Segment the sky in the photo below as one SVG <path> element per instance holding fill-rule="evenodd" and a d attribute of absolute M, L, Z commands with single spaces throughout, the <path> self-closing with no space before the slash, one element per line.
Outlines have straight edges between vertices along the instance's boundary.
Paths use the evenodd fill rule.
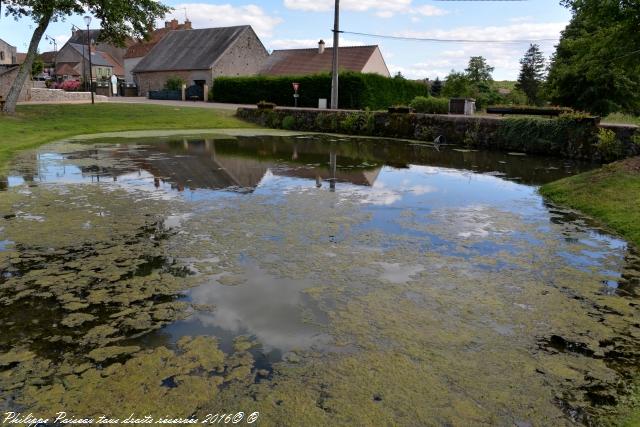
<path fill-rule="evenodd" d="M 547 57 L 553 54 L 555 42 L 570 19 L 570 12 L 559 5 L 558 0 L 489 1 L 384 0 L 341 0 L 341 29 L 346 31 L 405 37 L 476 40 L 481 42 L 471 43 L 456 43 L 411 41 L 343 34 L 341 38 L 341 46 L 376 44 L 380 46 L 387 64 L 393 75 L 400 71 L 405 77 L 417 79 L 444 77 L 452 70 L 463 71 L 470 56 L 484 56 L 495 69 L 493 76 L 495 80 L 516 80 L 519 69 L 519 61 L 530 44 L 524 40 L 546 40 L 538 43 Z M 248 0 L 202 0 L 198 3 L 175 0 L 163 0 L 175 10 L 166 19 L 174 17 L 182 22 L 186 16 L 192 21 L 194 28 L 203 28 L 251 24 L 269 50 L 306 47 L 315 48 L 320 38 L 332 45 L 333 10 L 334 0 L 264 0 L 259 2 Z M 17 22 L 3 15 L 0 21 L 0 38 L 17 47 L 19 51 L 26 52 L 34 25 L 28 18 Z M 52 23 L 45 33 L 58 42 L 58 50 L 71 35 L 71 24 L 84 27 L 82 16 L 72 16 L 64 21 Z M 41 52 L 53 50 L 53 43 L 43 39 L 39 47 Z M 510 43 L 493 43 L 492 40 L 517 41 Z M 94 19 L 91 28 L 99 28 L 99 21 Z"/>

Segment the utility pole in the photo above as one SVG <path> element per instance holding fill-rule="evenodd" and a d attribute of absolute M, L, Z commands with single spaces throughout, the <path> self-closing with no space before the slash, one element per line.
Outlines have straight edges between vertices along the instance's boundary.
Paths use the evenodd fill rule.
<path fill-rule="evenodd" d="M 92 105 L 95 104 L 93 87 L 92 64 L 92 56 L 90 34 L 90 25 L 92 18 L 89 16 L 85 16 L 84 21 L 87 27 L 87 40 L 89 59 L 89 74 L 90 78 L 89 83 L 89 89 L 91 93 L 91 101 Z"/>
<path fill-rule="evenodd" d="M 332 78 L 331 99 L 331 109 L 338 109 L 339 91 L 339 43 L 340 27 L 339 22 L 340 18 L 339 5 L 339 0 L 335 0 L 335 10 L 334 27 L 333 34 L 334 32 L 333 53 Z"/>

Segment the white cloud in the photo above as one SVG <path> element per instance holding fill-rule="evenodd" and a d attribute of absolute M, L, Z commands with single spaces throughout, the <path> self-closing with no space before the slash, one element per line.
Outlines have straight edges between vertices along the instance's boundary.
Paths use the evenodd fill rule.
<path fill-rule="evenodd" d="M 343 0 L 341 7 L 342 10 L 362 12 L 369 11 L 374 12 L 376 16 L 383 18 L 390 18 L 399 13 L 416 14 L 424 16 L 440 16 L 449 13 L 445 10 L 431 5 L 421 5 L 413 7 L 413 0 Z M 332 11 L 335 4 L 334 0 L 284 0 L 285 7 L 295 10 L 300 10 L 312 12 L 323 12 Z"/>
<path fill-rule="evenodd" d="M 294 49 L 317 48 L 320 37 L 313 39 L 276 39 L 264 42 L 272 49 Z M 346 39 L 340 37 L 340 46 L 363 46 L 364 42 Z M 332 39 L 327 39 L 325 42 L 327 47 L 333 47 Z"/>
<path fill-rule="evenodd" d="M 495 67 L 494 77 L 498 79 L 516 79 L 519 69 L 519 61 L 528 47 L 528 43 L 463 43 L 443 46 L 456 46 L 449 49 L 444 49 L 422 61 L 417 61 L 410 65 L 389 65 L 392 73 L 400 72 L 408 78 L 426 78 L 445 77 L 452 70 L 463 71 L 466 67 L 470 56 L 484 55 L 490 65 Z M 501 40 L 505 41 L 550 39 L 557 40 L 567 23 L 563 22 L 537 23 L 527 22 L 523 19 L 521 23 L 502 26 L 478 27 L 459 27 L 446 30 L 439 29 L 423 32 L 407 31 L 396 34 L 401 36 L 425 38 L 478 40 Z M 555 41 L 544 41 L 539 43 L 543 52 L 547 58 L 553 53 Z"/>
<path fill-rule="evenodd" d="M 414 13 L 425 16 L 442 16 L 448 14 L 448 11 L 445 10 L 434 6 L 428 5 L 420 5 L 422 6 L 415 7 L 413 10 Z"/>
<path fill-rule="evenodd" d="M 174 6 L 174 11 L 165 17 L 167 20 L 175 18 L 182 22 L 185 15 L 185 7 L 188 17 L 192 22 L 194 28 L 203 28 L 220 27 L 240 25 L 251 25 L 258 35 L 262 37 L 267 37 L 272 35 L 274 30 L 282 21 L 280 17 L 271 16 L 267 13 L 259 6 L 252 4 L 240 6 L 236 6 L 229 4 L 183 3 Z"/>
<path fill-rule="evenodd" d="M 489 26 L 485 27 L 477 26 L 473 26 L 459 27 L 448 30 L 443 30 L 439 29 L 435 30 L 421 32 L 413 31 L 406 31 L 398 33 L 399 36 L 426 38 L 458 39 L 481 40 L 497 40 L 508 41 L 528 39 L 545 39 L 549 38 L 558 39 L 562 30 L 566 27 L 567 22 L 556 22 L 542 23 L 522 22 L 504 26 Z"/>

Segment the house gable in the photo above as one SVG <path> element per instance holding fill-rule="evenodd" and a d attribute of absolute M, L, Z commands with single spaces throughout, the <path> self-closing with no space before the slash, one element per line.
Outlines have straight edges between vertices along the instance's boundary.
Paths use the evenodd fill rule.
<path fill-rule="evenodd" d="M 135 73 L 165 71 L 209 70 L 250 26 L 239 26 L 237 27 L 230 27 L 203 29 L 172 31 L 161 40 L 138 64 L 133 71 Z"/>
<path fill-rule="evenodd" d="M 391 77 L 390 71 L 387 66 L 381 51 L 377 46 L 375 50 L 361 71 L 364 73 L 374 73 L 379 74 L 386 77 Z"/>
<path fill-rule="evenodd" d="M 270 55 L 257 35 L 251 27 L 247 27 L 247 29 L 238 37 L 212 66 L 212 77 L 227 76 L 245 76 L 254 75 L 258 73 Z"/>

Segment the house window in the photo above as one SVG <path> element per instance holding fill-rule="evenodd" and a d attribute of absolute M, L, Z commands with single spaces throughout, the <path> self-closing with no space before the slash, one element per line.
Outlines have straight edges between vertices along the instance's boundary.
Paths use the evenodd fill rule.
<path fill-rule="evenodd" d="M 5 55 L 4 51 L 0 51 L 0 60 L 4 60 L 5 59 Z"/>

